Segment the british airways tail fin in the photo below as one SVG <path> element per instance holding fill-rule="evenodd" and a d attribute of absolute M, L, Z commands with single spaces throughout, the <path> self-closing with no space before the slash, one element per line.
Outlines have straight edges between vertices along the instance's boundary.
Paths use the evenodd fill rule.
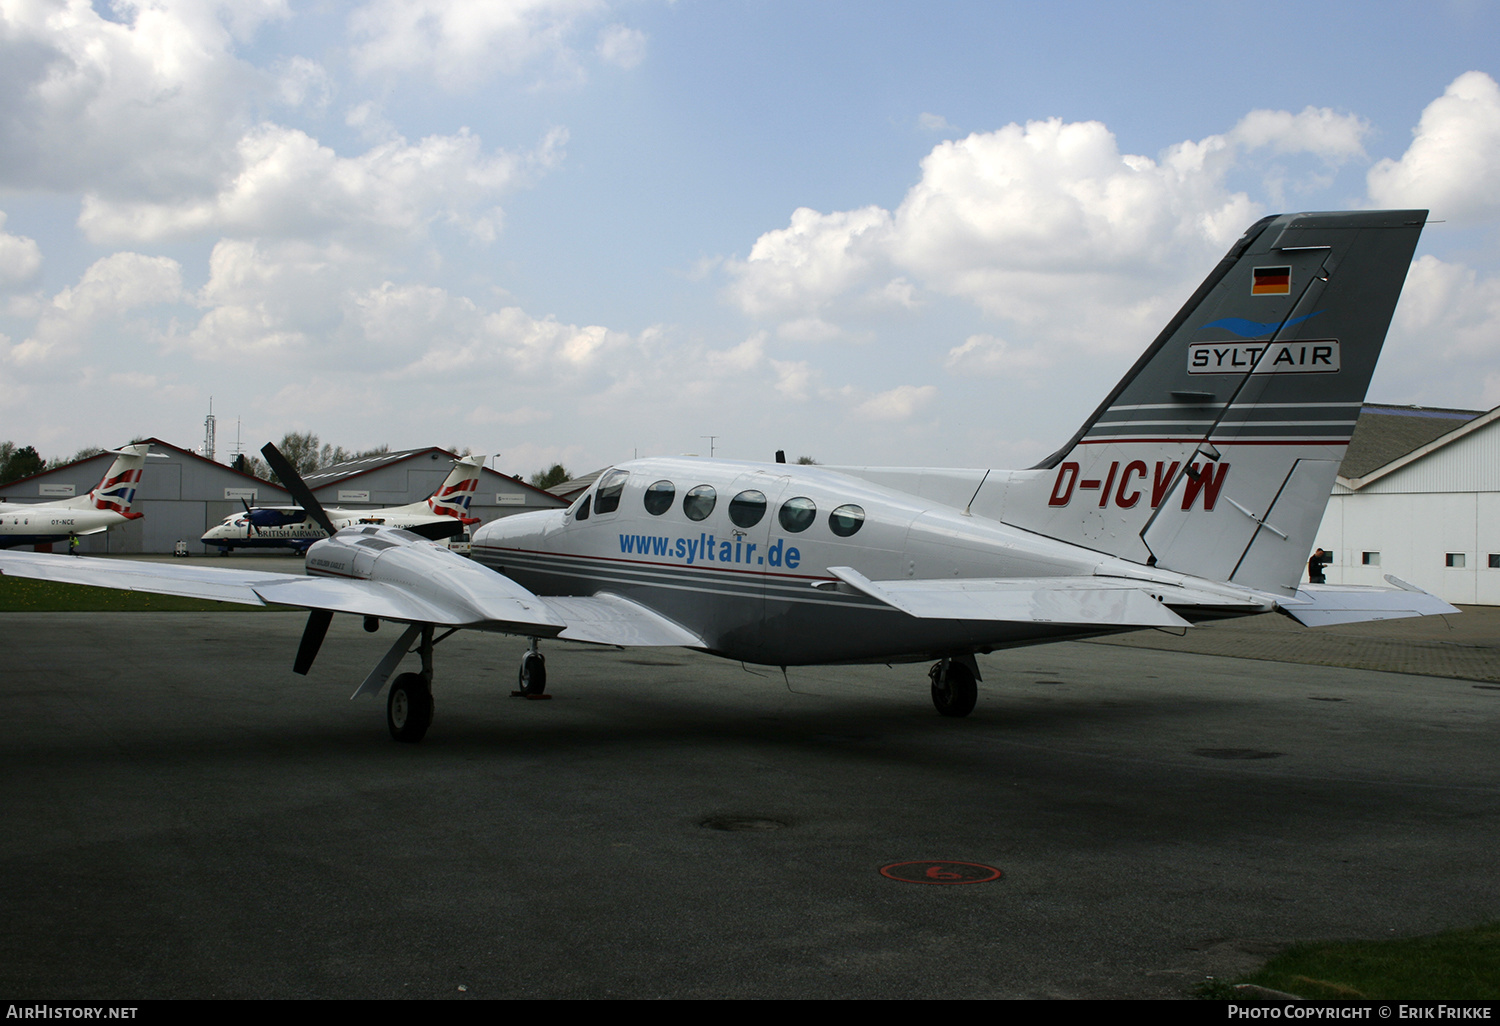
<path fill-rule="evenodd" d="M 1294 593 L 1367 390 L 1427 212 L 1405 210 L 1293 214 L 1268 217 L 1250 227 L 1068 444 L 1030 473 L 1017 476 L 1005 501 L 1004 520 L 1048 535 L 1170 570 L 1287 595 Z"/>
<path fill-rule="evenodd" d="M 435 515 L 455 518 L 463 523 L 477 523 L 479 519 L 470 517 L 468 512 L 470 504 L 477 491 L 479 478 L 486 455 L 472 455 L 455 460 L 453 467 L 446 479 L 427 499 L 387 511 L 394 512 L 430 513 Z"/>
<path fill-rule="evenodd" d="M 147 454 L 151 448 L 149 442 L 124 446 L 119 450 L 107 450 L 117 456 L 101 480 L 87 495 L 78 497 L 62 504 L 70 508 L 109 510 L 129 515 L 141 479 Z"/>

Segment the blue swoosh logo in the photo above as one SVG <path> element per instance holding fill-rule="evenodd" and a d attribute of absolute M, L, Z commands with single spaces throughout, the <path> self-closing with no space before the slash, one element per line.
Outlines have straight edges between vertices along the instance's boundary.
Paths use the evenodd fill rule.
<path fill-rule="evenodd" d="M 1221 328 L 1244 338 L 1253 338 L 1271 333 L 1281 327 L 1291 327 L 1320 314 L 1324 311 L 1316 311 L 1309 314 L 1286 321 L 1284 325 L 1280 321 L 1266 322 L 1256 322 L 1245 318 L 1233 317 L 1220 319 L 1201 326 L 1200 330 L 1212 328 Z"/>

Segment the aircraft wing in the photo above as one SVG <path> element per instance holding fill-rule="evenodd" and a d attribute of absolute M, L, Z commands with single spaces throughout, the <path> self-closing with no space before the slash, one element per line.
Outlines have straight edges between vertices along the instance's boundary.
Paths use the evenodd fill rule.
<path fill-rule="evenodd" d="M 591 597 L 549 597 L 543 600 L 550 609 L 568 623 L 567 628 L 558 635 L 559 640 L 575 641 L 626 647 L 706 647 L 704 640 L 670 620 L 633 601 L 612 594 L 599 594 Z"/>
<path fill-rule="evenodd" d="M 1153 596 L 1169 588 L 1144 582 L 1095 577 L 1016 579 L 947 579 L 871 581 L 849 567 L 830 567 L 828 572 L 853 589 L 915 617 L 927 619 L 984 620 L 1112 627 L 1187 627 L 1192 625 Z"/>
<path fill-rule="evenodd" d="M 1281 601 L 1281 609 L 1304 625 L 1312 627 L 1410 617 L 1459 613 L 1458 609 L 1440 598 L 1392 575 L 1384 575 L 1396 590 L 1373 587 L 1322 585 L 1307 584 L 1298 588 L 1295 598 Z"/>
<path fill-rule="evenodd" d="M 63 583 L 190 597 L 259 606 L 270 603 L 405 622 L 484 629 L 616 646 L 671 646 L 704 647 L 704 641 L 671 621 L 628 599 L 606 594 L 590 597 L 540 598 L 501 574 L 485 570 L 458 586 L 445 586 L 439 574 L 431 587 L 421 588 L 384 581 L 298 575 L 259 571 L 29 553 L 0 553 L 0 573 Z"/>
<path fill-rule="evenodd" d="M 72 584 L 205 599 L 259 606 L 267 604 L 255 591 L 256 585 L 293 578 L 285 574 L 224 568 L 212 568 L 19 552 L 0 553 L 0 573 L 11 576 Z"/>
<path fill-rule="evenodd" d="M 0 574 L 81 585 L 205 599 L 258 606 L 269 603 L 443 626 L 463 626 L 552 637 L 567 627 L 567 622 L 549 610 L 545 602 L 501 575 L 486 572 L 486 590 L 444 588 L 441 583 L 422 590 L 389 582 L 296 575 L 270 572 L 29 553 L 0 553 Z"/>

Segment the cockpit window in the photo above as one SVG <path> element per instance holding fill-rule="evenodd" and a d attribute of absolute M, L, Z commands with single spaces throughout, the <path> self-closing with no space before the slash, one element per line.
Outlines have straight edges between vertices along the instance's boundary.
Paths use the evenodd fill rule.
<path fill-rule="evenodd" d="M 695 487 L 688 491 L 684 498 L 683 505 L 683 510 L 688 519 L 695 521 L 700 521 L 711 515 L 716 503 L 716 491 L 712 486 L 704 484 Z"/>
<path fill-rule="evenodd" d="M 766 511 L 767 499 L 763 492 L 756 490 L 746 490 L 736 495 L 729 504 L 729 516 L 732 523 L 739 527 L 746 528 L 752 527 L 762 519 Z"/>
<path fill-rule="evenodd" d="M 659 480 L 647 487 L 644 497 L 644 504 L 648 513 L 657 516 L 664 514 L 672 505 L 675 498 L 675 487 L 672 482 L 665 480 Z"/>
<path fill-rule="evenodd" d="M 816 516 L 816 504 L 808 497 L 795 497 L 782 504 L 778 516 L 781 527 L 790 533 L 798 533 L 804 531 L 813 524 Z"/>
<path fill-rule="evenodd" d="M 595 500 L 595 512 L 602 514 L 615 512 L 619 506 L 624 486 L 628 477 L 628 472 L 621 470 L 615 470 L 604 476 L 597 490 Z"/>
<path fill-rule="evenodd" d="M 864 511 L 860 506 L 853 504 L 846 504 L 837 508 L 830 513 L 829 520 L 829 527 L 834 534 L 839 537 L 850 537 L 860 529 L 864 521 Z"/>
<path fill-rule="evenodd" d="M 592 496 L 586 494 L 574 515 L 575 521 L 581 521 L 586 520 L 590 517 Z"/>

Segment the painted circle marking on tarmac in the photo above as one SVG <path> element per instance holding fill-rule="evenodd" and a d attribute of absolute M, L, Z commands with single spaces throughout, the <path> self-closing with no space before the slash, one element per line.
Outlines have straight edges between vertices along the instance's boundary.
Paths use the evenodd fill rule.
<path fill-rule="evenodd" d="M 881 875 L 899 882 L 947 885 L 981 883 L 999 879 L 1004 875 L 1000 869 L 982 864 L 941 860 L 930 860 L 895 863 L 880 868 Z"/>

